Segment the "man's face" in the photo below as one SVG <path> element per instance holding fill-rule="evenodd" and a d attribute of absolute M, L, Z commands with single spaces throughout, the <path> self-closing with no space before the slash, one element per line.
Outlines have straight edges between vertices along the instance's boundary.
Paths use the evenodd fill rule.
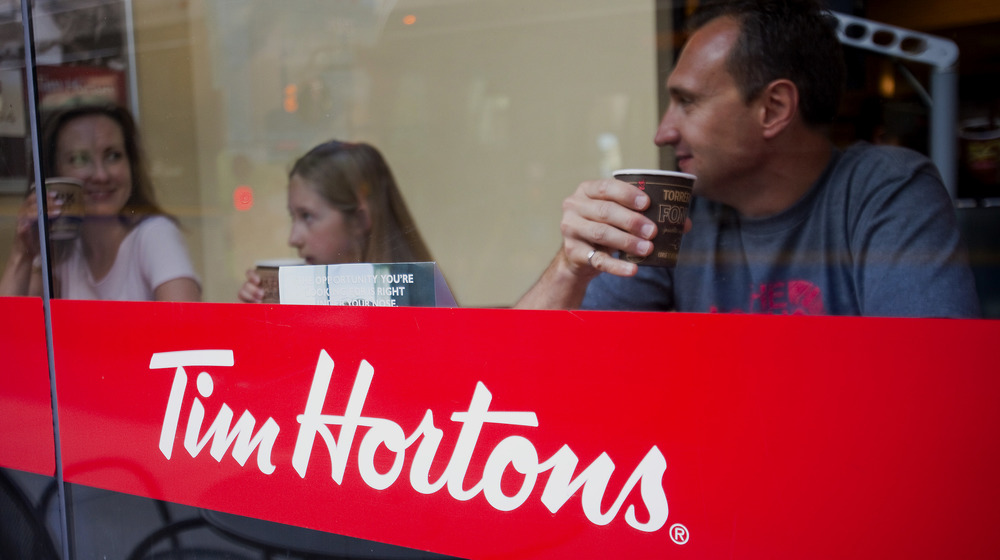
<path fill-rule="evenodd" d="M 659 146 L 669 145 L 674 148 L 679 170 L 696 175 L 695 193 L 710 199 L 738 206 L 742 185 L 752 178 L 752 172 L 759 164 L 762 146 L 757 103 L 745 103 L 734 79 L 726 67 L 726 60 L 739 35 L 739 23 L 728 17 L 721 17 L 711 21 L 691 36 L 667 82 L 670 104 L 657 131 L 655 141 Z"/>

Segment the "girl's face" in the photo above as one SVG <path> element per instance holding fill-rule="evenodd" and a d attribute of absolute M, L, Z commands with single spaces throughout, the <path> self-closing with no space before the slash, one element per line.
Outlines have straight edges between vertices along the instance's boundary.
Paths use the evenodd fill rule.
<path fill-rule="evenodd" d="M 293 175 L 290 179 L 288 187 L 288 206 L 292 221 L 288 244 L 297 249 L 299 256 L 305 260 L 307 264 L 336 264 L 358 262 L 362 259 L 362 249 L 367 233 L 361 219 L 351 219 L 342 211 L 331 206 L 318 192 L 311 182 L 297 175 Z"/>
<path fill-rule="evenodd" d="M 120 214 L 132 193 L 132 181 L 130 163 L 125 147 L 122 129 L 115 120 L 103 115 L 88 115 L 73 119 L 64 125 L 59 133 L 56 145 L 56 170 L 59 175 L 76 178 L 83 183 L 86 214 L 93 216 L 115 216 Z"/>

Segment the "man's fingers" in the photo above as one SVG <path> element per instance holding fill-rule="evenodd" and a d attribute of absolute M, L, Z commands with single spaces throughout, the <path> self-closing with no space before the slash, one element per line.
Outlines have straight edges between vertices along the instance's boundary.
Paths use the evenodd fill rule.
<path fill-rule="evenodd" d="M 564 239 L 567 243 L 579 240 L 585 247 L 582 251 L 584 256 L 591 248 L 607 249 L 609 253 L 621 251 L 644 256 L 652 251 L 652 243 L 646 239 L 636 236 L 614 226 L 585 218 L 576 214 L 567 214 L 564 218 L 562 228 Z"/>
<path fill-rule="evenodd" d="M 581 265 L 590 267 L 598 271 L 612 274 L 620 276 L 633 276 L 637 271 L 637 265 L 615 258 L 605 250 L 595 249 L 590 249 L 583 257 Z"/>
<path fill-rule="evenodd" d="M 578 188 L 577 193 L 589 199 L 611 201 L 632 210 L 641 211 L 649 205 L 649 196 L 631 184 L 613 179 L 602 179 L 602 180 L 583 182 Z"/>

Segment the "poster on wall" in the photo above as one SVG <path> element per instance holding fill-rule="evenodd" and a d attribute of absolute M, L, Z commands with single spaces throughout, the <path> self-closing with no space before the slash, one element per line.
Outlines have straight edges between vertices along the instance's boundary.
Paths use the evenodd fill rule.
<path fill-rule="evenodd" d="M 22 73 L 18 70 L 0 70 L 0 193 L 23 189 L 25 183 L 18 177 L 26 177 L 27 150 L 24 95 L 22 85 Z"/>
<path fill-rule="evenodd" d="M 95 100 L 108 100 L 131 106 L 130 84 L 131 66 L 129 58 L 132 31 L 127 0 L 100 0 L 84 3 L 72 0 L 39 0 L 35 4 L 32 20 L 39 106 L 43 112 L 67 103 Z M 23 30 L 19 1 L 0 0 L 0 98 L 2 102 L 0 119 L 0 192 L 20 192 L 27 188 L 29 172 L 28 111 Z"/>

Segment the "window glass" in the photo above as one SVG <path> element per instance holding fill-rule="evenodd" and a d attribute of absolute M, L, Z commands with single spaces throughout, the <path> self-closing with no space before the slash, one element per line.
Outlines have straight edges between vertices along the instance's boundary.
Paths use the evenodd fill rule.
<path fill-rule="evenodd" d="M 39 0 L 33 10 L 40 138 L 30 139 L 23 45 L 9 39 L 22 36 L 19 2 L 2 4 L 4 99 L 22 100 L 3 129 L 4 176 L 0 200 L 0 258 L 8 263 L 33 168 L 29 146 L 38 146 L 44 176 L 83 185 L 87 216 L 76 231 L 62 234 L 54 214 L 48 231 L 54 298 L 109 299 L 135 287 L 133 281 L 115 278 L 114 259 L 87 260 L 83 243 L 113 240 L 128 269 L 152 270 L 163 282 L 180 277 L 196 280 L 198 298 L 207 302 L 236 302 L 248 268 L 265 259 L 325 258 L 294 238 L 296 224 L 315 224 L 319 217 L 290 202 L 289 169 L 313 147 L 332 140 L 371 145 L 388 166 L 414 225 L 462 306 L 509 306 L 530 285 L 558 247 L 560 201 L 581 181 L 623 166 L 654 167 L 660 156 L 651 140 L 657 117 L 657 47 L 655 5 L 647 0 L 463 0 L 455 2 L 338 1 L 102 0 L 86 2 Z M 241 542 L 239 520 L 222 519 L 235 535 L 208 528 L 213 512 L 67 483 L 69 546 L 80 557 L 126 558 L 180 550 L 260 557 L 262 544 Z M 59 500 L 44 477 L 21 484 L 60 551 Z M 409 557 L 410 553 L 352 539 L 340 543 L 347 555 Z M 166 299 L 156 285 L 137 288 L 124 299 Z M 41 292 L 34 284 L 17 294 Z"/>
<path fill-rule="evenodd" d="M 539 276 L 559 247 L 561 202 L 581 181 L 609 176 L 615 168 L 672 168 L 671 152 L 654 146 L 655 127 L 667 104 L 663 83 L 684 38 L 682 24 L 695 2 L 635 0 L 79 0 L 36 0 L 32 13 L 34 65 L 27 67 L 20 2 L 0 0 L 0 261 L 4 267 L 0 295 L 41 295 L 39 237 L 29 190 L 37 151 L 54 212 L 46 234 L 54 297 L 69 299 L 195 300 L 222 303 L 257 297 L 246 289 L 247 273 L 263 261 L 314 263 L 432 259 L 438 263 L 460 306 L 509 307 Z M 958 113 L 967 133 L 958 145 L 959 223 L 964 227 L 985 316 L 1000 317 L 1000 218 L 997 127 L 996 48 L 987 46 L 1000 14 L 944 20 L 944 13 L 910 20 L 910 5 L 895 1 L 874 5 L 869 17 L 960 39 L 963 65 Z M 71 522 L 77 529 L 72 545 L 86 557 L 123 557 L 143 548 L 179 546 L 172 530 L 195 536 L 191 542 L 253 556 L 257 550 L 204 531 L 212 512 L 74 485 L 70 489 Z M 930 69 L 848 49 L 848 93 L 832 134 L 839 146 L 858 140 L 903 144 L 927 153 L 928 107 L 916 82 L 928 86 Z M 407 240 L 405 249 L 389 249 L 374 241 L 384 211 L 351 195 L 320 194 L 315 185 L 333 173 L 302 158 L 317 147 L 356 162 L 339 178 L 369 196 L 379 192 L 404 217 L 397 224 Z M 61 542 L 51 476 L 3 466 L 14 487 L 34 506 L 57 548 Z M 33 139 L 26 78 L 36 76 L 39 135 Z M 833 8 L 852 12 L 856 3 L 840 1 Z"/>
<path fill-rule="evenodd" d="M 423 248 L 410 260 L 437 260 L 461 306 L 509 306 L 532 284 L 558 247 L 560 203 L 582 180 L 605 176 L 616 167 L 671 167 L 670 150 L 658 151 L 651 140 L 667 100 L 662 85 L 684 36 L 680 29 L 695 3 L 589 0 L 338 1 L 299 0 L 277 7 L 266 1 L 98 0 L 86 3 L 42 0 L 33 13 L 39 100 L 43 116 L 60 106 L 103 98 L 125 107 L 137 123 L 136 135 L 123 131 L 130 180 L 148 195 L 118 203 L 131 239 L 118 259 L 135 264 L 151 252 L 159 256 L 139 265 L 146 285 L 122 291 L 141 282 L 123 277 L 107 263 L 80 268 L 78 250 L 53 248 L 54 270 L 76 271 L 78 277 L 55 283 L 56 296 L 69 298 L 196 299 L 212 302 L 239 301 L 247 271 L 263 260 L 326 262 L 335 259 L 381 261 L 405 258 L 363 248 L 354 239 L 368 226 L 352 219 L 350 200 L 337 207 L 348 223 L 323 222 L 323 234 L 309 221 L 317 217 L 288 208 L 289 170 L 312 147 L 331 140 L 367 143 L 388 166 L 407 212 L 405 231 L 419 233 Z M 895 10 L 892 2 L 872 8 L 868 14 L 848 2 L 830 1 L 833 9 L 957 40 L 961 53 L 957 118 L 976 130 L 957 139 L 957 191 L 985 313 L 995 315 L 995 247 L 979 224 L 994 224 L 997 177 L 991 125 L 996 103 L 990 42 L 996 14 L 944 13 L 933 7 L 918 15 Z M 849 88 L 832 136 L 842 146 L 856 139 L 902 144 L 927 152 L 929 67 L 848 48 Z M 18 2 L 0 6 L 4 42 L 0 66 L 4 114 L 1 120 L 0 255 L 7 262 L 29 171 L 22 37 Z M 76 162 L 70 167 L 53 153 L 45 171 L 86 180 L 106 157 L 76 146 L 63 155 Z M 930 43 L 911 33 L 903 39 L 909 54 Z M 309 246 L 310 232 L 340 245 Z M 884 30 L 873 43 L 887 43 Z M 144 220 L 151 212 L 167 218 Z"/>
<path fill-rule="evenodd" d="M 293 225 L 310 217 L 289 215 L 287 175 L 293 163 L 311 148 L 329 140 L 366 143 L 377 149 L 390 169 L 414 224 L 462 306 L 508 306 L 528 287 L 557 249 L 560 201 L 583 179 L 605 175 L 618 166 L 656 167 L 660 155 L 651 141 L 657 118 L 657 46 L 654 4 L 646 0 L 399 2 L 335 2 L 298 0 L 286 5 L 263 1 L 104 1 L 88 3 L 38 2 L 35 16 L 43 110 L 103 97 L 126 106 L 138 124 L 137 153 L 126 152 L 134 185 L 144 166 L 159 209 L 174 220 L 158 226 L 156 237 L 179 238 L 181 246 L 148 242 L 136 245 L 170 255 L 182 264 L 160 264 L 162 276 L 196 277 L 203 301 L 235 302 L 247 269 L 263 259 L 313 258 L 316 251 L 293 239 Z M 108 186 L 129 178 L 107 162 L 106 145 L 68 145 L 47 164 L 52 171 L 88 182 L 95 172 L 106 175 Z M 62 286 L 61 297 L 107 298 L 107 285 L 80 291 Z M 90 284 L 112 284 L 115 272 L 91 265 Z M 101 212 L 132 213 L 132 203 L 112 200 Z M 119 140 L 127 146 L 133 141 L 127 129 Z M 80 254 L 71 250 L 65 260 L 76 263 Z M 148 227 L 126 223 L 131 232 Z M 75 286 L 87 278 L 66 281 Z"/>

